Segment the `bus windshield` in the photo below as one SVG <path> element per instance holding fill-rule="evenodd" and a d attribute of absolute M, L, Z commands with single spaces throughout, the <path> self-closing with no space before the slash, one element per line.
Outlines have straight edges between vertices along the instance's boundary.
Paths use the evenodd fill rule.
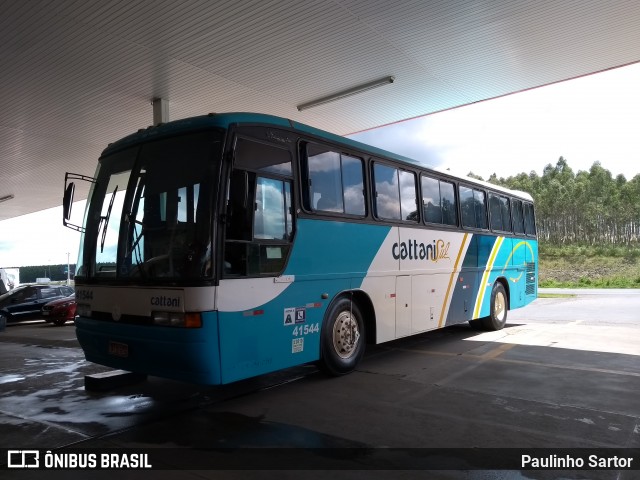
<path fill-rule="evenodd" d="M 213 274 L 212 229 L 212 198 L 220 162 L 222 137 L 216 130 L 158 140 L 119 151 L 102 158 L 87 208 L 86 229 L 77 276 L 96 280 L 107 279 L 111 282 L 116 278 L 142 283 L 174 282 L 191 281 L 210 278 Z"/>

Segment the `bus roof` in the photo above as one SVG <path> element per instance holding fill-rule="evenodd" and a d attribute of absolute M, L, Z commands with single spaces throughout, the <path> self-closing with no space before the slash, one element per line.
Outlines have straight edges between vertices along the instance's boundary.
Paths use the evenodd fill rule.
<path fill-rule="evenodd" d="M 292 129 L 341 144 L 354 149 L 364 151 L 372 155 L 381 157 L 423 168 L 451 178 L 517 196 L 530 201 L 534 201 L 529 193 L 510 189 L 462 175 L 430 166 L 413 159 L 310 126 L 281 117 L 265 114 L 245 112 L 214 113 L 177 120 L 142 129 L 111 144 L 103 151 L 103 156 L 134 144 L 197 129 L 211 127 L 228 128 L 233 125 L 240 124 L 263 124 Z"/>

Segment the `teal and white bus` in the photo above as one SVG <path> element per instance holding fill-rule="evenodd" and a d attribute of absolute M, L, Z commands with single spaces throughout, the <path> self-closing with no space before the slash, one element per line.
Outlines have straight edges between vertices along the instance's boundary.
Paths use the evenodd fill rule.
<path fill-rule="evenodd" d="M 75 226 L 82 234 L 75 279 L 77 306 L 77 337 L 89 361 L 119 369 L 203 384 L 222 384 L 314 361 L 332 375 L 346 374 L 358 366 L 367 344 L 377 344 L 462 322 L 494 331 L 505 326 L 508 310 L 525 306 L 537 296 L 537 241 L 533 201 L 530 195 L 428 168 L 406 158 L 280 117 L 247 113 L 213 114 L 171 122 L 139 131 L 108 146 L 100 157 L 95 177 L 67 174 L 65 181 L 64 222 L 68 227 L 75 181 L 91 181 L 83 223 Z"/>

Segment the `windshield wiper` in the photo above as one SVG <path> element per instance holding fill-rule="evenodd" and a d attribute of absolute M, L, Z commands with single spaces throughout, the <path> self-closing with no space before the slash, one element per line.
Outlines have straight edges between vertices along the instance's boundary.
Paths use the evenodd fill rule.
<path fill-rule="evenodd" d="M 133 228 L 133 233 L 136 237 L 132 245 L 130 252 L 126 256 L 127 258 L 130 254 L 133 262 L 133 257 L 135 257 L 135 262 L 138 267 L 143 263 L 139 244 L 145 233 L 145 227 L 143 222 L 138 221 L 134 221 Z M 144 269 L 139 267 L 140 275 L 144 277 Z M 135 227 L 138 223 L 140 226 L 140 231 L 138 234 Z"/>
<path fill-rule="evenodd" d="M 101 223 L 104 222 L 104 225 L 101 238 L 101 248 L 100 252 L 103 253 L 104 246 L 109 220 L 116 193 L 118 189 L 118 185 L 117 184 L 112 194 L 106 215 L 103 217 L 101 217 Z"/>

